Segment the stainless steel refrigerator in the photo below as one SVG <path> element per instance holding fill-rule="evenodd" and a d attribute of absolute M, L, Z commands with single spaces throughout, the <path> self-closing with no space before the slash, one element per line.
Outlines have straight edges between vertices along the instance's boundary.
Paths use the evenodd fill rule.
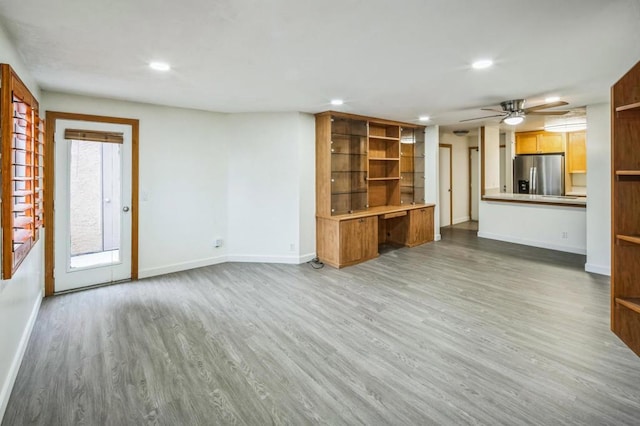
<path fill-rule="evenodd" d="M 519 155 L 514 158 L 513 169 L 514 177 L 513 182 L 514 186 L 513 193 L 521 193 L 543 195 L 564 195 L 565 159 L 563 154 L 542 154 L 540 155 Z"/>

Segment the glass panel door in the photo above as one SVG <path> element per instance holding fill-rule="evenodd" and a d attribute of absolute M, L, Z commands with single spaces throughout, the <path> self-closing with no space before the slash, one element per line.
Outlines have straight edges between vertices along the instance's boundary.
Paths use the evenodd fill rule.
<path fill-rule="evenodd" d="M 367 149 L 367 125 L 366 121 L 332 117 L 331 165 L 331 206 L 333 215 L 343 214 L 366 209 L 367 205 Z"/>
<path fill-rule="evenodd" d="M 70 144 L 69 178 L 70 246 L 68 261 L 71 269 L 111 264 L 120 262 L 120 249 L 121 171 L 120 144 L 72 140 Z"/>

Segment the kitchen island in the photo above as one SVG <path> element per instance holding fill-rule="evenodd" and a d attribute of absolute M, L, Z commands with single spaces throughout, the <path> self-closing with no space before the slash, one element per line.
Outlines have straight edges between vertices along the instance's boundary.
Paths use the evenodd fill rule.
<path fill-rule="evenodd" d="M 478 237 L 486 238 L 550 249 L 579 254 L 586 254 L 586 198 L 580 197 L 548 196 L 537 195 L 496 193 L 484 196 L 479 205 L 480 215 Z"/>

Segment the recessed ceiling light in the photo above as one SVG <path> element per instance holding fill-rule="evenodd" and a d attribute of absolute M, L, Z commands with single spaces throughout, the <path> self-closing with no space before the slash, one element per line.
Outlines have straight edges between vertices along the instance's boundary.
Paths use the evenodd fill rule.
<path fill-rule="evenodd" d="M 343 103 L 345 102 L 341 99 L 334 99 L 330 101 L 331 105 L 337 106 L 345 104 Z"/>
<path fill-rule="evenodd" d="M 545 100 L 546 103 L 550 103 L 559 101 L 560 99 L 561 98 L 557 96 L 553 96 L 551 97 L 547 97 Z"/>
<path fill-rule="evenodd" d="M 430 119 L 430 117 L 425 115 L 426 116 L 421 116 L 419 117 L 419 121 L 429 121 Z"/>
<path fill-rule="evenodd" d="M 157 71 L 169 71 L 171 68 L 169 64 L 164 62 L 159 62 L 155 61 L 149 63 L 150 68 L 151 68 Z"/>
<path fill-rule="evenodd" d="M 493 61 L 489 59 L 482 59 L 484 60 L 479 60 L 473 63 L 472 66 L 475 69 L 485 69 L 490 67 L 493 65 Z"/>

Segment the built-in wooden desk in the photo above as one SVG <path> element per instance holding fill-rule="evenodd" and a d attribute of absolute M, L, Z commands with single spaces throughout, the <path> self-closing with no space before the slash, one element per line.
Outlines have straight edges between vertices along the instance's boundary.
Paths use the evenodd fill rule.
<path fill-rule="evenodd" d="M 434 204 L 414 204 L 405 206 L 380 206 L 352 213 L 325 217 L 317 216 L 317 254 L 320 260 L 326 264 L 338 268 L 353 265 L 379 256 L 378 248 L 379 244 L 390 243 L 412 247 L 434 240 L 434 224 L 433 220 Z"/>

